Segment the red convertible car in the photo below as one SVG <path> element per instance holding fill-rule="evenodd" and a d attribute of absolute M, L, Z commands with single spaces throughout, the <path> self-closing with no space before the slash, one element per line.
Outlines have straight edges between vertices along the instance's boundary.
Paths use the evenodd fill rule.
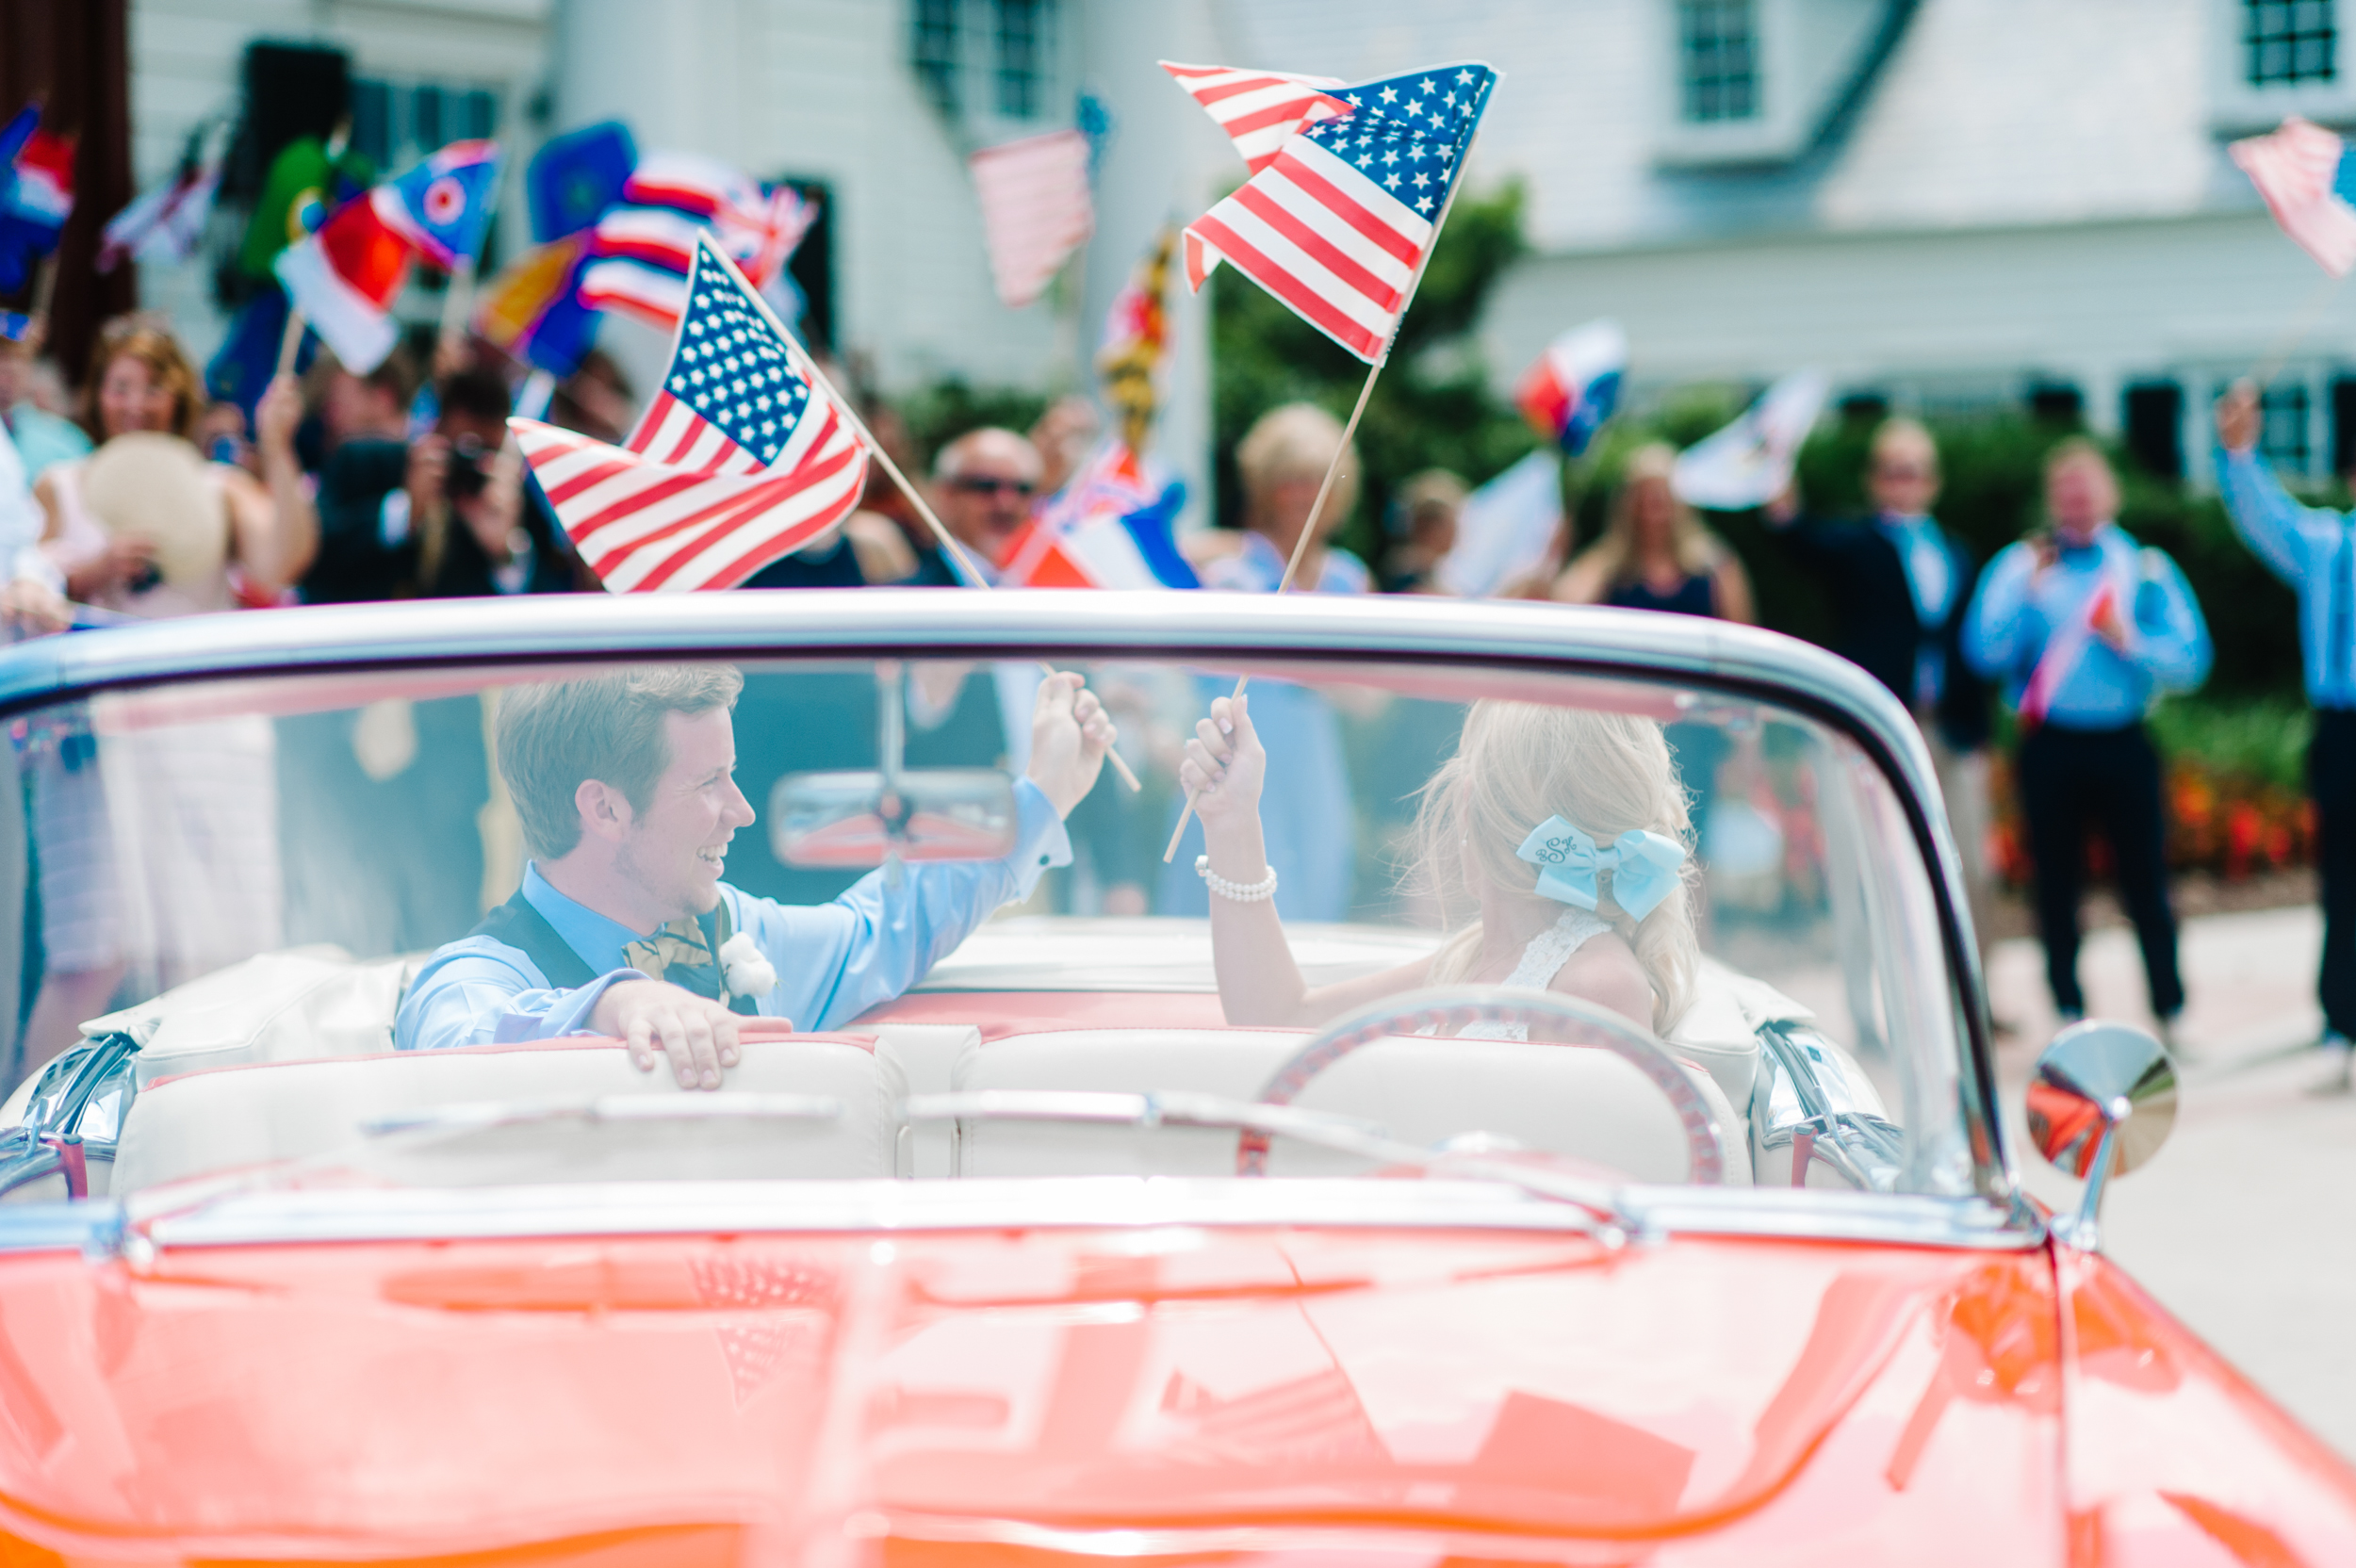
<path fill-rule="evenodd" d="M 2165 1137 L 2176 1083 L 2158 1044 L 2119 1025 L 2080 1024 L 2051 1046 L 2027 1093 L 2039 1151 L 2087 1181 L 2069 1214 L 2026 1198 L 2000 1124 L 1994 1056 L 1955 858 L 1921 735 L 1857 669 L 1778 636 L 1680 617 L 1442 601 L 859 592 L 392 606 L 228 616 L 41 639 L 0 658 L 0 701 L 25 785 L 0 809 L 0 943 L 107 1003 L 0 1111 L 0 1563 L 1344 1563 L 2283 1565 L 2356 1563 L 2356 1478 L 2102 1257 L 2100 1192 Z M 1100 776 L 1072 684 L 1041 669 L 1084 675 L 1146 789 Z M 1203 808 L 1165 862 L 1189 745 Z M 669 1043 L 642 1006 L 702 982 Z M 1245 676 L 1249 722 L 1200 725 Z"/>

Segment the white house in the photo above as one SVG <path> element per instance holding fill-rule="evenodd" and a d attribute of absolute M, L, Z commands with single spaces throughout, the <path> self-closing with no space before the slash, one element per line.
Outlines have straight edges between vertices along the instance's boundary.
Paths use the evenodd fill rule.
<path fill-rule="evenodd" d="M 526 238 L 521 167 L 548 135 L 610 117 L 627 122 L 641 148 L 710 154 L 766 179 L 792 178 L 820 185 L 827 216 L 823 270 L 834 347 L 892 393 L 954 375 L 981 385 L 1082 386 L 1109 300 L 1161 224 L 1190 216 L 1242 169 L 1222 137 L 1153 61 L 1219 57 L 1223 49 L 1203 0 L 1148 5 L 1082 0 L 134 0 L 131 71 L 137 177 L 143 187 L 168 175 L 193 126 L 245 112 L 247 50 L 255 43 L 325 44 L 349 56 L 355 140 L 381 162 L 396 169 L 450 136 L 494 133 L 512 152 L 501 241 L 511 252 Z M 965 156 L 983 146 L 1072 124 L 1083 91 L 1108 105 L 1112 128 L 1102 148 L 1095 241 L 1045 301 L 1011 311 L 994 298 Z M 1208 379 L 1200 311 L 1180 308 L 1161 451 L 1203 492 Z M 173 310 L 195 346 L 208 350 L 222 327 L 202 268 L 145 274 L 147 302 Z M 664 349 L 650 332 L 615 318 L 600 337 L 648 385 Z M 418 293 L 407 308 L 429 317 L 435 302 Z"/>
<path fill-rule="evenodd" d="M 2328 123 L 2356 124 L 2356 0 L 132 0 L 132 102 L 139 183 L 161 179 L 200 120 L 241 113 L 244 51 L 256 41 L 326 42 L 349 54 L 356 136 L 395 166 L 445 136 L 494 131 L 523 159 L 550 133 L 613 115 L 628 121 L 643 147 L 712 153 L 764 177 L 817 181 L 827 197 L 827 302 L 836 347 L 893 392 L 954 373 L 976 384 L 1078 385 L 1108 298 L 1159 225 L 1198 212 L 1243 170 L 1206 117 L 1153 66 L 1157 57 L 1362 76 L 1478 57 L 1505 74 L 1470 166 L 1475 188 L 1521 179 L 1535 255 L 1501 287 L 1481 342 L 1501 388 L 1557 331 L 1603 314 L 1629 329 L 1638 388 L 1702 379 L 1754 383 L 1814 363 L 1848 393 L 1934 410 L 2074 397 L 2090 421 L 2201 472 L 2203 407 L 2218 383 L 2275 358 L 2267 444 L 2288 466 L 2319 470 L 2356 440 L 2356 307 L 2277 233 L 2223 146 L 2295 109 Z M 1084 91 L 1109 107 L 1095 242 L 1047 301 L 1012 312 L 992 297 L 965 155 L 1013 137 L 1071 123 Z M 1201 305 L 1181 300 L 1164 453 L 1198 482 L 1206 471 L 1207 373 Z M 200 346 L 218 327 L 194 268 L 146 277 L 150 302 L 175 309 Z M 662 348 L 619 323 L 608 339 L 646 379 Z M 503 220 L 511 249 L 525 233 L 519 194 Z"/>

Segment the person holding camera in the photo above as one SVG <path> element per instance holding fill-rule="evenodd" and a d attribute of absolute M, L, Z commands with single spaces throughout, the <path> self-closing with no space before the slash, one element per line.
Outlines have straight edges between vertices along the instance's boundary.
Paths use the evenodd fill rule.
<path fill-rule="evenodd" d="M 527 499 L 523 464 L 505 435 L 512 397 L 503 379 L 489 368 L 472 368 L 445 378 L 439 388 L 440 411 L 434 430 L 411 446 L 405 487 L 412 544 L 405 586 L 417 597 L 453 597 L 568 591 L 574 587 L 568 553 L 557 538 L 548 513 Z"/>
<path fill-rule="evenodd" d="M 318 564 L 303 585 L 306 602 L 332 603 L 406 597 L 458 597 L 568 590 L 574 586 L 570 561 L 543 509 L 528 504 L 519 458 L 506 448 L 504 428 L 512 399 L 503 378 L 484 367 L 464 368 L 442 380 L 435 391 L 439 409 L 433 427 L 411 441 L 401 428 L 416 389 L 403 353 L 399 351 L 368 378 L 333 369 L 321 400 L 330 437 L 335 444 L 319 479 L 324 537 Z"/>

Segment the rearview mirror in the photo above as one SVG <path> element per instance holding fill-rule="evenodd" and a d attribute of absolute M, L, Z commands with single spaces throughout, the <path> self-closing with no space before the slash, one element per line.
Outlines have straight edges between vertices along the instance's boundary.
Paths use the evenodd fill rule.
<path fill-rule="evenodd" d="M 2097 1247 L 2100 1206 L 2108 1179 L 2144 1165 L 2169 1136 L 2176 1110 L 2177 1082 L 2174 1065 L 2158 1040 L 2146 1032 L 2124 1024 L 2087 1020 L 2060 1032 L 2041 1054 L 2025 1095 L 2026 1124 L 2040 1153 L 2059 1169 L 2086 1182 L 2077 1215 L 2055 1223 L 2062 1239 L 2087 1251 Z"/>
<path fill-rule="evenodd" d="M 880 771 L 845 771 L 794 774 L 779 779 L 771 792 L 768 808 L 772 849 L 779 862 L 802 868 L 875 867 L 889 861 L 988 861 L 1011 855 L 1017 838 L 1017 808 L 1010 777 L 987 768 L 901 770 L 889 786 Z"/>

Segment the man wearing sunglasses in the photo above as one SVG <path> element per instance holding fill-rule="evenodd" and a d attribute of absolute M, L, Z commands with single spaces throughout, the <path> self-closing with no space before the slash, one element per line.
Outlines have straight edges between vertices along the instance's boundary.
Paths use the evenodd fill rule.
<path fill-rule="evenodd" d="M 957 437 L 941 449 L 934 466 L 934 504 L 941 521 L 979 569 L 990 572 L 999 562 L 1007 542 L 1027 518 L 1043 467 L 1039 452 L 1024 436 L 1002 428 L 981 427 Z M 959 581 L 943 551 L 935 543 L 919 550 L 919 569 L 908 580 L 911 585 L 952 586 Z"/>
<path fill-rule="evenodd" d="M 1871 447 L 1864 485 L 1873 512 L 1866 519 L 1833 521 L 1803 516 L 1791 491 L 1768 507 L 1768 520 L 1801 565 L 1821 582 L 1835 624 L 1832 649 L 1858 664 L 1890 689 L 1912 710 L 1927 740 L 1961 855 L 1975 927 L 1985 947 L 1989 927 L 1985 847 L 1987 825 L 1987 746 L 1990 726 L 1987 689 L 1961 656 L 1959 639 L 1977 574 L 1975 564 L 1960 543 L 1930 514 L 1941 482 L 1937 447 L 1927 429 L 1910 418 L 1890 418 L 1879 425 Z"/>

